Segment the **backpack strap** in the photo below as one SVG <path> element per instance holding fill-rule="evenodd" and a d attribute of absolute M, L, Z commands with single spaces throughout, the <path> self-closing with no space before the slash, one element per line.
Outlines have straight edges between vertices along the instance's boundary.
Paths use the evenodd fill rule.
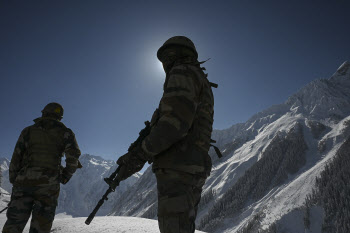
<path fill-rule="evenodd" d="M 218 158 L 222 158 L 222 154 L 217 146 L 215 146 L 212 144 L 209 145 L 212 147 L 213 147 L 218 157 Z M 211 143 L 216 143 L 216 141 L 212 139 L 211 138 Z"/>
<path fill-rule="evenodd" d="M 210 86 L 214 88 L 218 88 L 218 84 L 210 82 L 209 81 Z"/>
<path fill-rule="evenodd" d="M 222 153 L 220 151 L 218 147 L 212 144 L 211 143 L 216 143 L 216 141 L 212 139 L 210 139 L 210 145 L 212 147 L 213 147 L 219 159 L 220 158 L 222 157 Z M 214 88 L 218 88 L 218 84 L 210 82 L 207 78 L 208 74 L 205 74 L 205 77 L 208 81 L 210 86 Z M 207 62 L 205 61 L 201 63 Z M 210 59 L 209 57 L 208 61 Z"/>

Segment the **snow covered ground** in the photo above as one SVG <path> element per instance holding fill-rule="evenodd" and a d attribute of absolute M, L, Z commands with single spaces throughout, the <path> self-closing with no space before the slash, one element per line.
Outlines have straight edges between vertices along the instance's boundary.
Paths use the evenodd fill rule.
<path fill-rule="evenodd" d="M 96 217 L 90 225 L 86 225 L 85 222 L 86 218 L 78 217 L 80 218 L 74 218 L 60 214 L 55 218 L 51 232 L 72 233 L 124 233 L 159 233 L 158 224 L 157 220 L 152 220 L 143 218 L 133 217 L 120 217 L 116 216 L 100 217 Z M 1 229 L 4 224 L 6 220 L 5 214 L 0 214 L 0 223 Z M 29 232 L 29 225 L 28 223 L 24 231 L 25 232 Z M 200 233 L 203 231 L 196 231 L 196 233 Z"/>
<path fill-rule="evenodd" d="M 58 233 L 159 233 L 158 224 L 157 220 L 152 220 L 143 218 L 133 217 L 121 217 L 117 216 L 97 217 L 94 218 L 90 225 L 85 224 L 86 217 L 73 218 L 71 216 L 61 213 L 56 215 L 51 232 Z M 0 192 L 4 194 L 0 196 L 0 210 L 6 207 L 8 202 L 10 198 L 9 194 L 4 190 L 0 188 Z M 6 220 L 6 211 L 0 214 L 0 230 L 1 230 Z M 24 232 L 28 232 L 30 220 L 29 220 Z M 204 233 L 201 231 L 196 231 L 196 233 Z"/>
<path fill-rule="evenodd" d="M 96 217 L 93 221 L 89 226 L 84 223 L 87 218 L 57 218 L 54 222 L 52 232 L 76 233 L 80 232 L 89 233 L 95 233 L 99 232 L 108 233 L 159 233 L 158 222 L 155 220 L 151 220 L 143 218 L 133 217 L 127 217 L 109 216 L 107 217 Z M 197 231 L 195 232 L 199 233 L 202 231 Z"/>

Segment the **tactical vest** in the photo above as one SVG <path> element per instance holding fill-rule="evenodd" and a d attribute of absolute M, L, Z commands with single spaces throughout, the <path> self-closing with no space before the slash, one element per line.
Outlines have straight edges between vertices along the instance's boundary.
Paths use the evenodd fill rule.
<path fill-rule="evenodd" d="M 64 148 L 63 143 L 63 134 L 62 129 L 57 127 L 50 129 L 46 129 L 39 127 L 33 127 L 30 129 L 29 136 L 28 149 L 26 161 L 25 167 L 35 167 L 44 168 L 52 170 L 59 170 L 61 163 L 61 158 L 63 155 Z"/>

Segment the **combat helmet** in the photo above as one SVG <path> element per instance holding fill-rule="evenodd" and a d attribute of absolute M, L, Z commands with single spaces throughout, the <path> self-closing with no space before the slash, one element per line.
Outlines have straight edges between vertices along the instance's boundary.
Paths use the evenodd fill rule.
<path fill-rule="evenodd" d="M 190 39 L 184 36 L 175 36 L 170 38 L 158 49 L 157 54 L 158 59 L 161 61 L 161 56 L 163 51 L 170 46 L 174 45 L 179 46 L 183 46 L 189 49 L 193 52 L 194 52 L 195 58 L 196 59 L 198 58 L 198 54 L 194 44 Z"/>
<path fill-rule="evenodd" d="M 42 115 L 47 115 L 56 117 L 58 119 L 62 119 L 64 111 L 63 107 L 60 104 L 53 102 L 48 104 L 47 104 L 41 112 L 44 114 Z"/>

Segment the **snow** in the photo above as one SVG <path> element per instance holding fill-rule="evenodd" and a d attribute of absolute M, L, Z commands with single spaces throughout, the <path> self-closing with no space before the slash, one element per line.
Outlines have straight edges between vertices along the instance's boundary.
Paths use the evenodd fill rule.
<path fill-rule="evenodd" d="M 5 190 L 0 187 L 0 211 L 4 209 L 8 204 L 10 200 L 10 194 Z M 0 230 L 2 230 L 2 226 L 3 226 L 6 220 L 6 211 L 0 213 Z"/>
<path fill-rule="evenodd" d="M 1 169 L 3 172 L 8 170 L 9 168 L 9 163 L 10 163 L 8 159 L 6 158 L 0 158 L 0 165 Z"/>
<path fill-rule="evenodd" d="M 85 222 L 86 218 L 69 218 L 57 219 L 55 220 L 52 228 L 52 232 L 60 232 L 73 233 L 80 232 L 93 233 L 97 232 L 112 233 L 152 233 L 159 232 L 158 227 L 157 221 L 153 220 L 144 219 L 135 217 L 118 217 L 112 216 L 110 217 L 96 217 L 90 225 L 86 225 Z"/>
<path fill-rule="evenodd" d="M 322 154 L 317 151 L 317 145 L 318 141 L 312 137 L 311 132 L 304 130 L 305 134 L 304 136 L 309 148 L 307 152 L 307 161 L 304 167 L 295 175 L 291 175 L 287 181 L 282 185 L 273 189 L 258 201 L 246 207 L 242 212 L 237 219 L 229 221 L 220 229 L 214 232 L 235 233 L 247 224 L 251 220 L 254 215 L 262 211 L 265 215 L 261 222 L 262 228 L 266 229 L 273 223 L 278 223 L 277 232 L 286 232 L 295 233 L 304 232 L 303 218 L 304 214 L 299 208 L 303 207 L 304 201 L 306 197 L 312 190 L 314 186 L 315 178 L 320 175 L 325 166 L 334 156 L 348 134 L 344 135 L 345 121 L 350 120 L 350 116 L 341 121 L 337 124 L 332 125 L 332 130 L 325 134 L 321 140 L 329 141 L 329 150 Z M 298 114 L 294 116 L 287 114 L 266 128 L 266 132 L 275 133 L 277 129 L 281 130 L 290 128 L 293 122 L 299 121 L 304 118 Z M 311 227 L 308 232 L 315 232 L 320 233 L 319 229 L 323 220 L 320 208 L 311 211 Z M 222 182 L 227 183 L 228 177 L 234 177 L 232 173 L 242 173 L 239 170 L 241 165 L 236 164 L 234 170 L 231 163 L 231 168 L 223 172 L 222 177 L 226 177 Z M 241 147 L 247 147 L 255 142 L 267 137 L 267 135 L 260 135 L 252 141 Z M 220 187 L 225 184 L 219 183 L 217 185 L 209 183 L 206 185 Z M 257 151 L 246 151 L 243 153 L 253 153 L 256 157 Z M 239 149 L 235 154 L 241 153 Z M 222 192 L 219 188 L 215 190 Z M 304 123 L 304 128 L 308 127 Z M 263 147 L 262 143 L 259 147 Z"/>
<path fill-rule="evenodd" d="M 58 233 L 97 233 L 101 232 L 106 233 L 159 233 L 158 222 L 154 220 L 136 217 L 125 217 L 113 216 L 95 217 L 89 226 L 85 224 L 86 217 L 82 217 L 74 218 L 71 216 L 64 213 L 56 214 L 53 224 L 51 232 Z M 4 189 L 0 188 L 0 192 L 3 194 L 0 197 L 0 210 L 6 207 L 10 199 L 10 196 Z M 6 211 L 0 214 L 0 230 L 1 230 L 6 221 Z M 30 218 L 27 224 L 23 232 L 28 232 L 29 230 Z M 196 231 L 196 233 L 204 233 L 201 231 Z"/>
<path fill-rule="evenodd" d="M 90 225 L 86 225 L 85 222 L 86 218 L 59 218 L 55 219 L 51 232 L 77 233 L 81 232 L 88 233 L 95 233 L 99 232 L 108 233 L 159 233 L 158 222 L 154 220 L 147 219 L 135 217 L 124 217 L 111 216 L 107 217 L 95 217 L 93 221 Z M 196 231 L 196 233 L 201 233 L 201 231 Z"/>
<path fill-rule="evenodd" d="M 2 180 L 1 187 L 7 191 L 7 192 L 11 192 L 12 186 L 9 181 L 9 167 L 10 161 L 6 158 L 0 158 L 0 163 L 2 174 Z"/>
<path fill-rule="evenodd" d="M 133 217 L 119 217 L 115 216 L 101 217 L 95 217 L 90 225 L 86 225 L 85 222 L 86 218 L 78 217 L 80 218 L 72 218 L 71 216 L 67 216 L 63 214 L 58 214 L 60 215 L 56 215 L 51 231 L 55 233 L 61 232 L 62 233 L 97 233 L 101 232 L 106 233 L 159 233 L 158 224 L 157 220 L 152 220 L 143 218 Z M 0 216 L 0 227 L 2 227 L 6 220 L 6 219 L 2 213 Z M 28 223 L 24 231 L 25 232 L 29 232 L 29 226 L 30 220 Z M 196 233 L 204 233 L 201 231 L 196 231 Z"/>

